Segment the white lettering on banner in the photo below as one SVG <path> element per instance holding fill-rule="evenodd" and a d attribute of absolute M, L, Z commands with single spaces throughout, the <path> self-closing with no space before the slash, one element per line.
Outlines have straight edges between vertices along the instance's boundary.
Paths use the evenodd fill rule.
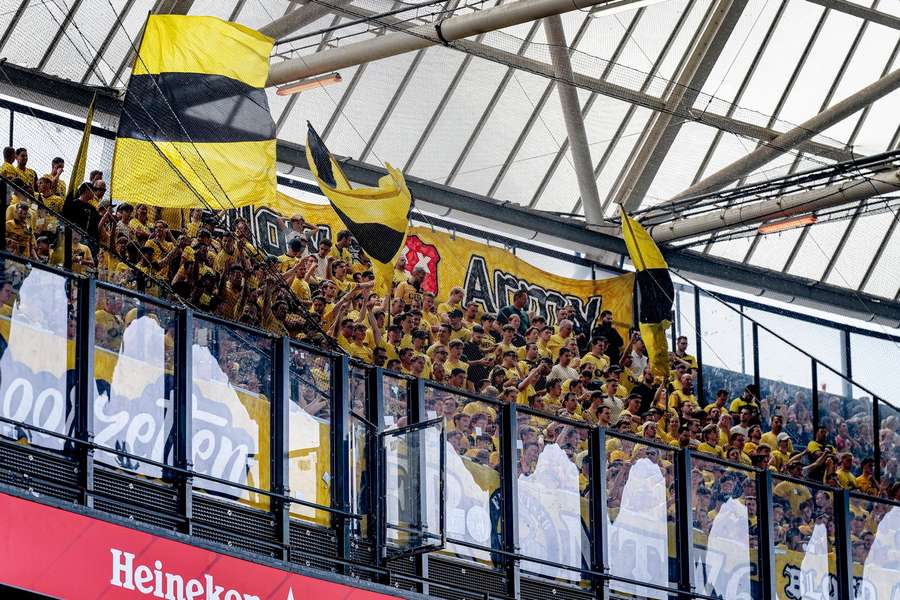
<path fill-rule="evenodd" d="M 112 559 L 112 575 L 110 581 L 112 586 L 168 600 L 261 600 L 258 595 L 243 593 L 235 589 L 228 589 L 216 583 L 212 574 L 204 573 L 196 578 L 190 578 L 186 584 L 183 575 L 165 572 L 162 560 L 154 560 L 152 568 L 145 564 L 135 565 L 135 554 L 115 548 L 110 548 Z M 293 599 L 292 590 L 288 591 L 288 599 Z"/>

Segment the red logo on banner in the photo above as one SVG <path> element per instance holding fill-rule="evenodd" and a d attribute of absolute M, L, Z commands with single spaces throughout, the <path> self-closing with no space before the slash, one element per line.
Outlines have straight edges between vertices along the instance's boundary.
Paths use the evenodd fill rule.
<path fill-rule="evenodd" d="M 408 235 L 403 252 L 407 260 L 406 269 L 410 274 L 418 265 L 426 269 L 427 275 L 421 287 L 421 290 L 438 294 L 438 268 L 441 258 L 438 249 L 433 245 L 425 243 L 416 235 Z"/>
<path fill-rule="evenodd" d="M 288 600 L 340 598 L 351 600 L 388 600 L 390 596 L 292 573 L 236 558 L 8 495 L 0 494 L 0 583 L 39 593 L 67 599 L 163 598 L 177 600 Z"/>

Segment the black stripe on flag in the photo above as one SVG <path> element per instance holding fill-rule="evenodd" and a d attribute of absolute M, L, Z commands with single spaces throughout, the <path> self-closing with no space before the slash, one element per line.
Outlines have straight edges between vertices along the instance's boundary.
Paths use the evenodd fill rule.
<path fill-rule="evenodd" d="M 324 142 L 308 121 L 308 134 L 307 141 L 315 166 L 318 178 L 332 188 L 336 188 L 336 180 L 332 171 L 331 156 Z"/>
<path fill-rule="evenodd" d="M 405 235 L 405 231 L 398 231 L 380 223 L 356 223 L 351 219 L 332 202 L 331 205 L 341 219 L 369 256 L 380 263 L 389 263 L 399 250 Z"/>
<path fill-rule="evenodd" d="M 141 75 L 131 76 L 118 129 L 118 137 L 147 141 L 166 142 L 223 143 L 273 140 L 276 135 L 275 125 L 270 115 L 265 91 L 226 76 L 192 73 L 164 73 L 155 75 Z"/>
<path fill-rule="evenodd" d="M 636 278 L 639 295 L 639 322 L 644 323 L 658 323 L 671 318 L 674 294 L 674 287 L 669 272 L 667 268 L 655 268 L 637 271 Z"/>

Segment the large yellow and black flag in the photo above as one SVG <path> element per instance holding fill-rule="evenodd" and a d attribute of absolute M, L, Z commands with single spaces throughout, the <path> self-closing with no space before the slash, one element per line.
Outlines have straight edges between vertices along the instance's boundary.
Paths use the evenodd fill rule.
<path fill-rule="evenodd" d="M 276 187 L 275 163 L 276 133 L 265 92 L 273 39 L 239 24 L 207 16 L 151 15 L 148 19 L 127 90 L 118 130 L 112 167 L 111 196 L 116 199 L 172 208 L 201 207 L 227 209 L 252 203 L 266 204 L 274 199 Z"/>
<path fill-rule="evenodd" d="M 674 288 L 667 265 L 659 249 L 651 237 L 638 222 L 632 219 L 620 208 L 623 236 L 628 252 L 636 271 L 636 282 L 638 294 L 638 316 L 640 332 L 648 353 L 649 363 L 654 374 L 660 376 L 666 376 L 669 371 L 669 355 L 667 338 L 674 299 Z"/>
<path fill-rule="evenodd" d="M 378 187 L 353 189 L 335 160 L 313 127 L 308 122 L 308 133 L 306 150 L 309 167 L 323 193 L 329 200 L 332 207 L 372 261 L 376 280 L 376 289 L 381 295 L 388 291 L 392 278 L 394 263 L 405 242 L 412 199 L 404 178 L 400 171 L 385 163 L 388 174 L 380 178 Z"/>

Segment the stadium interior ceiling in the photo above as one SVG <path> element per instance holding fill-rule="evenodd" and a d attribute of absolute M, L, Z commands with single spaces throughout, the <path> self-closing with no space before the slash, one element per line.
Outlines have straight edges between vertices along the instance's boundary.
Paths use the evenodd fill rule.
<path fill-rule="evenodd" d="M 900 321 L 900 185 L 897 175 L 900 164 L 900 2 L 880 0 L 602 0 L 598 4 L 561 13 L 555 29 L 547 18 L 426 47 L 339 69 L 340 82 L 282 96 L 269 87 L 269 101 L 279 138 L 279 161 L 286 170 L 302 165 L 307 120 L 314 124 L 335 154 L 352 158 L 346 172 L 361 183 L 372 183 L 384 161 L 404 169 L 423 208 L 444 216 L 453 207 L 472 224 L 498 203 L 504 210 L 489 212 L 495 230 L 587 252 L 622 254 L 621 241 L 609 241 L 620 203 L 654 228 L 673 267 L 710 279 L 726 264 L 730 283 L 750 290 L 764 276 L 783 299 L 798 298 L 864 317 L 873 313 L 896 326 Z M 0 82 L 4 93 L 74 117 L 84 116 L 84 85 L 111 88 L 100 124 L 115 130 L 115 93 L 125 87 L 148 12 L 215 15 L 270 33 L 278 39 L 272 65 L 307 59 L 385 36 L 412 35 L 459 16 L 489 12 L 496 0 L 455 0 L 409 4 L 393 0 L 1 0 L 0 5 L 0 53 L 8 62 Z M 25 78 L 16 79 L 17 66 L 63 80 L 23 92 Z M 758 226 L 776 218 L 806 217 L 807 224 L 762 236 Z M 767 210 L 789 198 L 798 198 L 791 213 Z M 112 140 L 99 145 L 100 161 L 112 159 Z M 743 211 L 763 207 L 752 220 Z"/>

